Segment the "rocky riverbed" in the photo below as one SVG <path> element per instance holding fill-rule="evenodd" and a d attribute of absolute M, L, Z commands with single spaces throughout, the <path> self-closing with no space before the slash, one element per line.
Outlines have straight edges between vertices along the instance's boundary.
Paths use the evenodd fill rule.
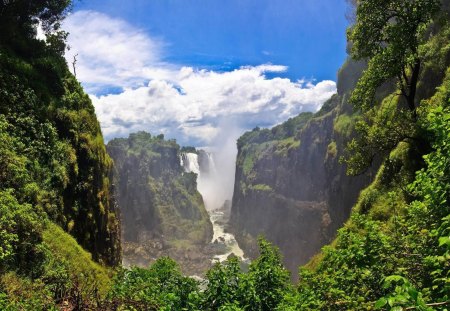
<path fill-rule="evenodd" d="M 234 255 L 238 257 L 244 262 L 249 261 L 244 257 L 244 253 L 231 233 L 227 232 L 227 225 L 230 213 L 230 206 L 228 201 L 221 208 L 209 211 L 210 218 L 213 225 L 214 234 L 211 242 L 205 246 L 197 245 L 193 245 L 186 242 L 184 246 L 182 241 L 175 241 L 171 243 L 162 239 L 155 240 L 155 239 L 142 240 L 138 242 L 123 242 L 123 266 L 127 267 L 132 266 L 148 267 L 151 264 L 158 258 L 165 256 L 169 256 L 180 264 L 184 274 L 189 275 L 203 276 L 208 269 L 216 262 L 226 260 L 229 256 Z"/>

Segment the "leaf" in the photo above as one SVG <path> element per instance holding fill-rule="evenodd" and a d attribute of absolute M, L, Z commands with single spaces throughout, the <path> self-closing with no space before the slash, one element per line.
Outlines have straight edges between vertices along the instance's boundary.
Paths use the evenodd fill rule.
<path fill-rule="evenodd" d="M 390 307 L 391 306 L 392 307 L 395 303 L 396 302 L 395 298 L 391 297 L 389 297 L 387 301 Z"/>
<path fill-rule="evenodd" d="M 439 240 L 439 246 L 447 245 L 447 247 L 450 247 L 450 237 L 440 237 Z"/>
<path fill-rule="evenodd" d="M 387 299 L 383 297 L 384 298 L 381 298 L 376 302 L 374 306 L 376 308 L 374 309 L 379 309 L 386 305 L 387 303 Z"/>

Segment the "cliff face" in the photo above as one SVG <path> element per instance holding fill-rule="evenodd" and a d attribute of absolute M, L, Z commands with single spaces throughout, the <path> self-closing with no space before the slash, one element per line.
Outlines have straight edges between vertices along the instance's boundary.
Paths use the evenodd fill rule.
<path fill-rule="evenodd" d="M 164 140 L 163 136 L 153 137 L 145 131 L 130 135 L 129 139 L 114 139 L 108 143 L 107 149 L 114 161 L 116 169 L 116 192 L 122 218 L 124 249 L 124 258 L 126 263 L 137 264 L 146 266 L 156 258 L 169 255 L 181 261 L 183 268 L 188 272 L 197 271 L 193 262 L 189 260 L 188 248 L 196 249 L 201 248 L 210 242 L 212 238 L 212 227 L 201 196 L 197 189 L 197 175 L 193 173 L 185 173 L 180 163 L 180 148 L 174 140 Z"/>
<path fill-rule="evenodd" d="M 110 265 L 117 265 L 121 260 L 119 219 L 116 215 L 116 206 L 111 194 L 109 177 L 112 169 L 112 160 L 107 156 L 100 127 L 92 103 L 79 84 L 70 72 L 62 55 L 64 51 L 64 41 L 54 40 L 49 43 L 35 39 L 31 34 L 22 34 L 23 29 L 11 21 L 5 31 L 3 27 L 0 38 L 0 134 L 3 148 L 0 152 L 0 191 L 10 191 L 20 204 L 30 204 L 36 213 L 44 213 L 38 217 L 42 223 L 48 218 L 76 238 L 79 244 L 92 253 L 94 259 Z"/>
<path fill-rule="evenodd" d="M 361 63 L 347 62 L 339 74 L 338 85 L 338 93 L 325 103 L 321 111 L 315 114 L 302 114 L 272 129 L 256 129 L 243 135 L 238 141 L 238 152 L 236 168 L 236 178 L 233 198 L 230 225 L 242 247 L 252 259 L 257 255 L 255 239 L 260 233 L 279 246 L 284 256 L 285 263 L 295 276 L 298 266 L 305 263 L 327 243 L 332 239 L 336 231 L 348 217 L 360 191 L 371 181 L 375 167 L 359 177 L 348 177 L 345 172 L 346 168 L 338 162 L 346 143 L 352 135 L 354 121 L 357 117 L 347 103 L 348 93 L 354 86 L 365 65 Z"/>

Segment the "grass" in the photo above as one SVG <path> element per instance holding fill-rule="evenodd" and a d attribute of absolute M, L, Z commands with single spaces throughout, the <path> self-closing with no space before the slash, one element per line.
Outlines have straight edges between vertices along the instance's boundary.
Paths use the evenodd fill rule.
<path fill-rule="evenodd" d="M 62 261 L 67 262 L 70 269 L 71 279 L 79 283 L 80 287 L 86 289 L 94 286 L 98 287 L 100 296 L 104 297 L 107 293 L 111 285 L 111 279 L 112 271 L 93 261 L 91 254 L 82 248 L 73 237 L 66 233 L 58 226 L 52 223 L 50 223 L 44 231 L 43 234 L 43 241 L 50 250 L 55 258 Z"/>
<path fill-rule="evenodd" d="M 272 189 L 269 185 L 263 184 L 258 184 L 250 186 L 251 189 L 257 191 L 267 191 L 265 192 L 273 191 Z"/>
<path fill-rule="evenodd" d="M 244 159 L 243 164 L 243 171 L 245 175 L 249 175 L 253 168 L 254 164 L 254 155 L 252 154 L 247 154 Z"/>
<path fill-rule="evenodd" d="M 288 154 L 289 150 L 298 148 L 300 145 L 300 140 L 295 140 L 295 138 L 294 137 L 291 137 L 287 138 L 277 142 L 276 147 L 275 154 L 285 156 Z"/>
<path fill-rule="evenodd" d="M 336 120 L 334 124 L 334 131 L 345 137 L 350 137 L 351 134 L 353 130 L 354 122 L 353 118 L 350 116 L 346 114 L 341 114 Z"/>

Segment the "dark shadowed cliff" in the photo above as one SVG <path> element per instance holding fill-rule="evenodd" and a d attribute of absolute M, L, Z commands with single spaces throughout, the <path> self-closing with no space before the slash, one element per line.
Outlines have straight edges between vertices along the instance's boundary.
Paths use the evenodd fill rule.
<path fill-rule="evenodd" d="M 236 167 L 236 176 L 231 215 L 230 226 L 244 251 L 253 259 L 257 255 L 256 240 L 258 235 L 262 234 L 279 246 L 284 256 L 285 263 L 295 276 L 298 265 L 304 264 L 326 244 L 333 239 L 337 231 L 348 218 L 361 190 L 373 181 L 383 158 L 387 157 L 395 145 L 378 152 L 373 159 L 371 167 L 357 176 L 347 176 L 345 164 L 340 163 L 347 144 L 356 134 L 355 125 L 361 118 L 361 112 L 356 112 L 348 102 L 351 93 L 366 66 L 364 62 L 348 60 L 338 72 L 337 93 L 325 103 L 320 111 L 313 115 L 304 113 L 271 129 L 256 129 L 243 135 L 238 141 L 238 153 Z M 431 30 L 438 34 L 431 38 L 424 50 L 424 61 L 417 87 L 416 101 L 419 102 L 432 96 L 443 80 L 449 59 L 445 45 L 448 39 L 447 18 L 443 19 L 431 26 Z M 375 100 L 383 105 L 384 109 L 392 109 L 392 99 L 388 96 L 395 91 L 395 83 L 388 81 L 377 89 Z M 395 132 L 396 128 L 389 129 L 396 121 L 384 118 L 379 120 L 387 132 Z M 419 154 L 427 150 L 415 150 Z"/>
<path fill-rule="evenodd" d="M 108 152 L 114 161 L 116 169 L 116 192 L 122 218 L 124 249 L 124 258 L 126 263 L 137 264 L 146 266 L 156 258 L 169 255 L 175 258 L 181 262 L 186 272 L 196 272 L 203 269 L 192 267 L 198 265 L 209 265 L 208 260 L 203 264 L 197 250 L 210 242 L 212 238 L 212 227 L 201 196 L 197 189 L 197 175 L 193 173 L 185 173 L 180 163 L 180 146 L 173 140 L 164 140 L 162 135 L 154 137 L 144 131 L 131 135 L 126 139 L 115 139 L 109 142 L 107 146 Z"/>
<path fill-rule="evenodd" d="M 326 102 L 317 114 L 304 113 L 271 129 L 256 129 L 243 135 L 238 141 L 238 152 L 236 168 L 236 176 L 230 224 L 240 244 L 250 257 L 254 258 L 257 254 L 256 237 L 262 234 L 279 246 L 284 256 L 285 264 L 294 274 L 298 266 L 305 263 L 327 243 L 331 240 L 336 231 L 348 217 L 360 191 L 372 180 L 376 167 L 369 170 L 360 176 L 350 177 L 346 175 L 346 167 L 338 162 L 346 144 L 352 134 L 355 120 L 358 116 L 347 102 L 350 91 L 354 86 L 364 67 L 363 63 L 348 61 L 339 72 L 338 83 L 338 93 Z"/>

